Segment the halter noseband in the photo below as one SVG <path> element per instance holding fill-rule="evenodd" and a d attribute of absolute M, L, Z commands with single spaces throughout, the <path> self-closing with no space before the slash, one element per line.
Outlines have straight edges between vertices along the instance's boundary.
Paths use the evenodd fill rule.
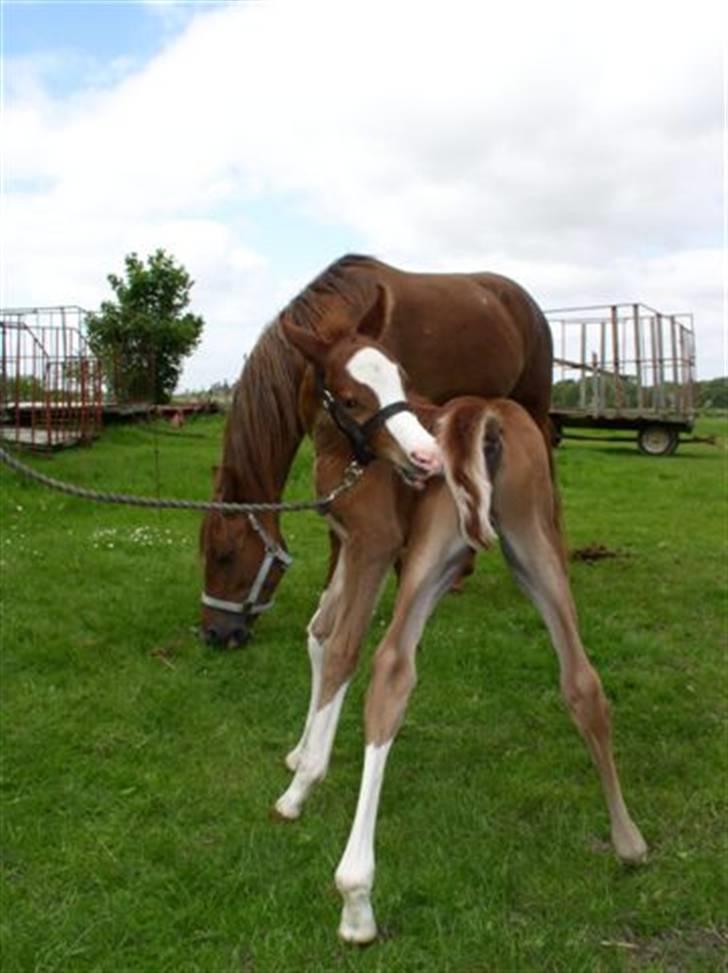
<path fill-rule="evenodd" d="M 357 462 L 362 466 L 366 466 L 376 458 L 376 454 L 369 448 L 368 442 L 371 436 L 390 418 L 402 412 L 412 412 L 413 410 L 406 401 L 395 402 L 385 406 L 363 423 L 357 422 L 350 414 L 346 408 L 330 391 L 325 385 L 323 373 L 317 368 L 316 373 L 316 386 L 324 408 L 342 433 L 348 438 Z"/>
<path fill-rule="evenodd" d="M 210 595 L 203 591 L 201 597 L 202 604 L 212 608 L 234 614 L 239 614 L 247 618 L 254 617 L 270 608 L 274 599 L 259 605 L 257 601 L 274 563 L 278 561 L 284 571 L 290 566 L 293 560 L 292 556 L 286 551 L 267 533 L 260 522 L 253 513 L 248 513 L 247 517 L 252 528 L 260 538 L 265 550 L 265 555 L 252 586 L 245 600 L 241 602 L 235 602 L 217 598 Z"/>

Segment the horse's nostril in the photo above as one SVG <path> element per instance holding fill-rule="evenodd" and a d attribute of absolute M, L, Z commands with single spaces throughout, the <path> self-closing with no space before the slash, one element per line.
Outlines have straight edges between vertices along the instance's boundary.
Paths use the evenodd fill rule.
<path fill-rule="evenodd" d="M 239 628 L 241 629 L 235 629 L 230 635 L 227 642 L 227 646 L 230 648 L 238 648 L 245 644 L 249 638 L 249 633 L 247 629 Z"/>

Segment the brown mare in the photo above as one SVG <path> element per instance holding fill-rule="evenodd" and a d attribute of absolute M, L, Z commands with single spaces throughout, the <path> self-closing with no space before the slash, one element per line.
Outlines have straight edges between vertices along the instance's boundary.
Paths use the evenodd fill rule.
<path fill-rule="evenodd" d="M 429 616 L 472 548 L 488 548 L 497 536 L 510 568 L 543 617 L 559 659 L 561 694 L 598 770 L 610 818 L 613 846 L 620 859 L 632 863 L 642 861 L 648 849 L 625 806 L 612 753 L 609 708 L 598 677 L 581 644 L 556 514 L 556 501 L 547 446 L 539 428 L 521 405 L 507 399 L 458 398 L 439 408 L 405 397 L 400 370 L 381 345 L 357 335 L 323 339 L 287 321 L 283 325 L 286 335 L 315 366 L 329 414 L 335 406 L 371 430 L 367 446 L 376 457 L 352 491 L 336 499 L 327 517 L 342 543 L 333 576 L 308 629 L 313 679 L 310 706 L 301 742 L 287 758 L 295 777 L 275 806 L 283 818 L 296 819 L 314 784 L 326 774 L 339 713 L 381 585 L 396 557 L 402 561 L 400 580 L 392 621 L 377 649 L 365 709 L 365 752 L 360 794 L 349 840 L 335 876 L 344 903 L 339 933 L 348 942 L 366 943 L 377 936 L 370 896 L 374 878 L 374 837 L 379 796 L 388 753 L 416 681 L 415 653 Z M 314 407 L 307 410 L 313 416 L 317 490 L 324 492 L 337 482 L 352 456 L 351 444 L 326 411 Z M 445 476 L 434 476 L 443 466 Z"/>
<path fill-rule="evenodd" d="M 262 335 L 247 360 L 236 389 L 215 484 L 215 499 L 234 501 L 279 500 L 305 427 L 298 408 L 305 368 L 304 359 L 282 334 L 283 321 L 323 336 L 376 328 L 382 345 L 398 359 L 419 392 L 440 405 L 458 395 L 508 396 L 523 404 L 547 439 L 552 360 L 551 337 L 547 321 L 531 297 L 517 284 L 496 274 L 420 274 L 404 272 L 368 257 L 347 256 L 334 263 L 295 298 Z M 209 513 L 204 520 L 201 534 L 204 568 L 202 631 L 207 641 L 231 646 L 246 641 L 255 616 L 271 603 L 272 595 L 289 561 L 275 513 L 254 517 Z"/>

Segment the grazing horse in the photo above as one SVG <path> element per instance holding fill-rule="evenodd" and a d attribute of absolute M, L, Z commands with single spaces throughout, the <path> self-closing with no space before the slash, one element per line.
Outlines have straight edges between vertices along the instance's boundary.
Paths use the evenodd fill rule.
<path fill-rule="evenodd" d="M 493 273 L 425 274 L 405 272 L 368 257 L 346 256 L 330 266 L 289 304 L 264 332 L 248 358 L 237 386 L 224 437 L 222 462 L 216 471 L 214 497 L 224 501 L 279 501 L 292 463 L 305 429 L 298 406 L 306 369 L 304 357 L 284 338 L 282 327 L 284 321 L 322 336 L 376 330 L 381 344 L 397 358 L 419 392 L 440 405 L 458 395 L 508 396 L 523 404 L 547 441 L 552 368 L 551 334 L 546 319 L 531 297 L 516 283 Z M 247 640 L 254 618 L 271 603 L 273 593 L 289 562 L 276 514 L 224 515 L 213 511 L 205 516 L 201 532 L 204 573 L 202 632 L 208 642 L 234 646 Z"/>
<path fill-rule="evenodd" d="M 562 696 L 598 770 L 610 818 L 612 842 L 619 858 L 632 864 L 644 859 L 647 848 L 624 803 L 612 752 L 609 708 L 598 677 L 581 643 L 560 533 L 555 522 L 556 503 L 546 442 L 534 421 L 520 405 L 508 399 L 458 398 L 439 408 L 404 395 L 402 373 L 383 347 L 357 334 L 323 339 L 286 321 L 285 335 L 314 366 L 323 403 L 313 423 L 318 490 L 327 491 L 352 459 L 352 446 L 343 430 L 357 426 L 366 432 L 368 453 L 375 457 L 354 489 L 334 501 L 327 516 L 342 545 L 335 571 L 308 628 L 313 687 L 302 739 L 286 760 L 295 776 L 275 807 L 283 818 L 296 819 L 313 787 L 326 773 L 341 706 L 356 665 L 362 640 L 384 578 L 396 557 L 403 559 L 393 617 L 376 652 L 365 708 L 365 751 L 360 793 L 350 836 L 335 876 L 344 903 L 339 933 L 346 942 L 367 943 L 377 936 L 370 896 L 374 879 L 374 837 L 379 796 L 388 754 L 416 682 L 415 654 L 427 620 L 472 548 L 488 548 L 497 538 L 515 578 L 542 615 L 558 657 Z"/>

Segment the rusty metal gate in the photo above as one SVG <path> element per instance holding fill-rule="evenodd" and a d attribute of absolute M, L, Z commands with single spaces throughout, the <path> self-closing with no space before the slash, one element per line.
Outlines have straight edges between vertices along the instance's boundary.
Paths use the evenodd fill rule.
<path fill-rule="evenodd" d="M 86 311 L 76 306 L 0 309 L 0 439 L 39 450 L 49 450 L 91 441 L 100 431 L 102 420 L 102 380 L 100 365 L 88 348 L 84 330 Z"/>

